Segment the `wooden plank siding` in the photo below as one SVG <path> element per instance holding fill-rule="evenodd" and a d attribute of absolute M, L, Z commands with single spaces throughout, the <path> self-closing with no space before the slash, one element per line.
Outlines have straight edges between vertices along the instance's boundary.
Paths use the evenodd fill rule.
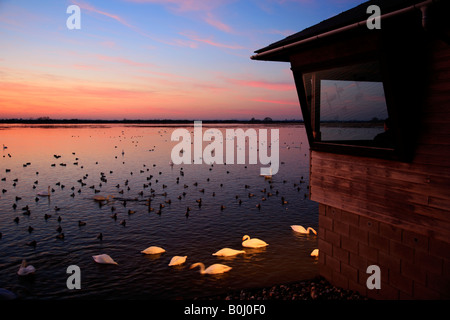
<path fill-rule="evenodd" d="M 437 237 L 448 241 L 450 237 L 450 74 L 450 52 L 448 44 L 438 40 L 431 45 L 433 54 L 430 65 L 431 82 L 428 87 L 419 129 L 419 136 L 413 161 L 409 163 L 371 158 L 326 153 L 315 151 L 311 151 L 310 196 L 312 200 L 339 208 L 346 208 L 385 222 L 398 223 L 416 232 L 427 234 L 432 233 Z"/>
<path fill-rule="evenodd" d="M 417 143 L 412 161 L 406 162 L 315 151 L 310 153 L 310 199 L 320 203 L 319 216 L 319 257 L 320 273 L 334 284 L 357 291 L 377 299 L 450 299 L 450 52 L 449 45 L 436 39 L 432 45 L 430 78 L 420 119 Z M 382 271 L 382 281 L 381 290 L 368 290 L 365 284 L 367 277 L 365 270 L 369 264 L 379 265 Z"/>

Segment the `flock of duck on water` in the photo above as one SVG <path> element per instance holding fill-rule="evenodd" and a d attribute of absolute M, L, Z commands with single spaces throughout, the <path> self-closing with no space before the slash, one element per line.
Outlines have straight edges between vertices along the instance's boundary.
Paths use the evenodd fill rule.
<path fill-rule="evenodd" d="M 219 274 L 227 272 L 233 268 L 219 263 L 213 264 L 206 268 L 202 262 L 192 263 L 189 269 L 200 267 L 200 274 Z M 268 246 L 268 243 L 258 238 L 251 238 L 246 234 L 242 239 L 242 246 L 246 248 L 262 248 Z M 34 266 L 30 265 L 23 259 L 17 273 L 20 277 L 34 274 L 36 270 Z M 212 254 L 215 256 L 228 257 L 246 253 L 244 250 L 239 250 L 228 248 L 223 248 Z M 117 262 L 107 254 L 91 256 L 95 262 L 101 264 L 110 264 L 117 265 Z M 167 251 L 159 246 L 151 246 L 141 251 L 142 254 L 151 255 L 159 255 Z M 292 230 L 297 233 L 304 234 L 318 234 L 313 228 L 309 227 L 305 228 L 300 225 L 291 225 Z M 187 256 L 173 256 L 168 266 L 175 266 L 184 264 L 187 260 Z M 115 197 L 110 195 L 106 196 L 96 195 L 91 199 L 102 205 Z M 46 191 L 37 192 L 36 203 L 41 196 L 50 198 L 53 191 L 49 185 Z M 57 238 L 63 239 L 64 235 L 60 225 L 57 230 L 58 232 Z M 30 215 L 30 210 L 27 204 L 22 210 L 24 215 Z M 146 203 L 149 212 L 154 210 L 151 206 L 151 198 L 149 198 Z M 314 249 L 310 255 L 316 258 L 318 257 L 318 249 Z M 38 243 L 34 240 L 26 244 L 30 246 L 36 246 Z M 160 214 L 164 205 L 161 203 L 157 213 Z M 78 225 L 83 226 L 87 224 L 79 219 Z M 288 202 L 281 196 L 282 205 Z M 200 207 L 202 203 L 201 198 L 196 201 Z M 103 236 L 101 232 L 96 238 L 101 240 Z M 127 210 L 129 215 L 136 212 L 132 210 Z M 45 213 L 45 220 L 52 216 Z M 188 206 L 186 212 L 188 218 L 190 209 Z M 117 219 L 117 214 L 113 213 L 111 217 Z M 30 225 L 28 230 L 30 233 L 34 230 Z M 120 224 L 125 226 L 126 221 L 122 220 Z M 17 209 L 17 204 L 13 203 L 13 209 Z M 17 224 L 19 221 L 19 216 L 14 219 Z M 236 196 L 240 205 L 243 201 Z M 56 205 L 55 212 L 61 210 Z M 111 211 L 115 212 L 115 207 L 111 206 Z M 249 193 L 249 199 L 255 194 Z M 16 202 L 22 198 L 16 196 Z M 225 209 L 225 205 L 221 205 L 221 210 Z M 103 174 L 101 180 L 106 182 Z M 184 193 L 177 198 L 179 199 L 186 194 Z M 59 216 L 57 221 L 61 222 L 61 216 Z M 155 195 L 153 189 L 151 189 L 153 197 Z M 270 196 L 272 195 L 269 191 L 266 195 Z M 127 199 L 122 199 L 125 205 Z M 260 208 L 260 202 L 255 207 Z M 184 175 L 182 169 L 179 174 Z M 199 191 L 204 193 L 204 188 Z M 55 159 L 61 157 L 55 155 Z M 11 172 L 7 168 L 5 172 Z M 6 193 L 5 188 L 1 192 Z M 177 178 L 177 185 L 179 182 L 179 178 Z M 81 179 L 77 182 L 83 183 Z M 0 231 L 0 238 L 3 236 Z M 7 149 L 4 145 L 2 149 Z M 163 188 L 168 187 L 163 184 Z M 170 199 L 165 202 L 170 203 Z M 262 192 L 266 193 L 265 188 Z M 249 188 L 246 184 L 245 188 Z M 262 200 L 266 200 L 263 196 Z M 270 177 L 265 178 L 270 180 Z M 95 192 L 100 192 L 96 189 Z"/>

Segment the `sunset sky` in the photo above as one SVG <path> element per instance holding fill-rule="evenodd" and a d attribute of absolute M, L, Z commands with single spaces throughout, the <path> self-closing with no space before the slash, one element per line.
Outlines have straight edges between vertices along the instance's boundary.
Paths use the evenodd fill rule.
<path fill-rule="evenodd" d="M 244 119 L 270 117 L 274 119 L 302 119 L 289 63 L 254 61 L 249 58 L 254 51 L 364 2 L 363 0 L 123 0 L 97 0 L 0 0 L 0 119 L 10 118 L 99 119 Z M 67 7 L 74 4 L 81 8 L 81 29 L 69 30 L 65 24 L 70 15 L 66 13 Z"/>

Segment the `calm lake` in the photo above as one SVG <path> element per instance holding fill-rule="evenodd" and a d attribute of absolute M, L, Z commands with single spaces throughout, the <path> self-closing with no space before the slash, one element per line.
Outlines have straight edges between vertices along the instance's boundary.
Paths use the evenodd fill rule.
<path fill-rule="evenodd" d="M 265 286 L 311 278 L 318 274 L 317 261 L 309 255 L 317 246 L 317 236 L 296 234 L 289 226 L 296 225 L 318 229 L 318 205 L 307 198 L 309 180 L 309 148 L 304 126 L 299 124 L 273 125 L 204 124 L 202 129 L 216 128 L 224 132 L 228 128 L 279 129 L 279 172 L 270 179 L 260 176 L 261 164 L 185 164 L 170 166 L 171 150 L 178 142 L 171 142 L 171 133 L 178 128 L 193 130 L 193 123 L 186 125 L 160 126 L 154 125 L 0 125 L 0 143 L 4 145 L 0 159 L 0 288 L 5 288 L 24 298 L 42 299 L 184 299 L 219 294 L 238 289 Z M 190 264 L 201 262 L 208 266 L 217 262 L 232 267 L 229 272 L 218 275 L 201 275 L 198 268 L 189 270 Z M 66 285 L 69 265 L 77 265 L 81 271 L 81 289 L 69 290 Z M 270 245 L 261 249 L 242 248 L 242 238 L 244 234 L 264 240 Z M 211 255 L 222 248 L 245 249 L 245 254 L 224 258 Z M 37 269 L 32 277 L 18 277 L 17 272 L 23 259 Z M 119 265 L 97 264 L 91 256 L 109 254 Z M 160 246 L 167 251 L 159 256 L 145 255 L 140 252 L 150 246 Z M 182 266 L 168 267 L 171 257 L 188 256 Z M 94 201 L 93 196 L 113 196 L 110 201 L 102 203 Z M 38 192 L 47 191 L 49 185 L 51 197 L 37 197 Z M 62 232 L 65 238 L 56 238 Z M 27 245 L 36 240 L 36 246 Z M 101 232 L 103 239 L 96 238 Z M 22 209 L 28 205 L 29 212 Z"/>

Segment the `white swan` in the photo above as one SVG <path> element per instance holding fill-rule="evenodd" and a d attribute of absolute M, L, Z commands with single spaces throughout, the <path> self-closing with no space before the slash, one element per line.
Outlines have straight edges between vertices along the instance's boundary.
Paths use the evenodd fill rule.
<path fill-rule="evenodd" d="M 26 260 L 22 260 L 22 262 L 17 273 L 20 276 L 25 276 L 29 275 L 34 274 L 36 270 L 34 266 L 30 265 L 27 265 Z"/>
<path fill-rule="evenodd" d="M 101 255 L 92 256 L 95 262 L 96 262 L 100 264 L 112 264 L 117 265 L 118 263 L 113 260 L 109 255 L 105 254 L 99 254 Z"/>
<path fill-rule="evenodd" d="M 37 194 L 38 196 L 49 197 L 50 195 L 50 186 L 49 185 L 47 191 L 48 192 L 42 191 Z"/>
<path fill-rule="evenodd" d="M 268 244 L 264 241 L 257 238 L 254 238 L 250 239 L 250 236 L 246 235 L 242 238 L 242 246 L 252 248 L 258 248 L 268 246 Z"/>
<path fill-rule="evenodd" d="M 226 272 L 232 269 L 232 268 L 226 265 L 220 264 L 214 264 L 205 269 L 205 267 L 203 263 L 199 262 L 191 265 L 190 269 L 192 269 L 198 266 L 200 267 L 200 273 L 203 274 L 218 274 Z"/>
<path fill-rule="evenodd" d="M 106 197 L 99 195 L 97 195 L 92 198 L 94 199 L 92 200 L 101 202 L 104 201 L 109 201 L 109 198 L 113 198 L 113 196 L 109 195 Z"/>
<path fill-rule="evenodd" d="M 145 249 L 146 250 L 141 251 L 141 253 L 148 254 L 159 254 L 165 252 L 166 250 L 160 247 L 154 246 L 152 246 Z"/>
<path fill-rule="evenodd" d="M 317 233 L 313 228 L 309 227 L 306 230 L 303 226 L 299 225 L 291 225 L 292 230 L 294 230 L 296 232 L 304 234 L 308 234 L 310 230 L 311 231 L 316 235 L 317 235 Z"/>
<path fill-rule="evenodd" d="M 171 260 L 169 264 L 169 266 L 173 266 L 180 265 L 184 263 L 185 263 L 185 262 L 187 258 L 187 256 L 174 256 Z"/>
<path fill-rule="evenodd" d="M 310 255 L 313 257 L 318 257 L 319 253 L 319 249 L 314 249 L 311 253 Z"/>
<path fill-rule="evenodd" d="M 233 256 L 238 254 L 245 253 L 245 251 L 243 250 L 237 250 L 229 248 L 224 248 L 220 250 L 212 254 L 212 255 L 217 256 Z"/>

